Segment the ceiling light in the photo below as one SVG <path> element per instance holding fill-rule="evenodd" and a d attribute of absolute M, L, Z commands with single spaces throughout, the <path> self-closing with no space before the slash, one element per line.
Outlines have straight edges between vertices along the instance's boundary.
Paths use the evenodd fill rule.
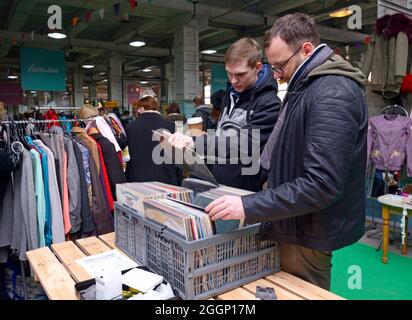
<path fill-rule="evenodd" d="M 98 74 L 101 75 L 101 76 L 106 74 L 104 73 L 106 72 L 102 72 Z"/>
<path fill-rule="evenodd" d="M 146 45 L 147 44 L 143 41 L 138 40 L 134 40 L 130 42 L 129 45 L 135 47 L 141 47 Z"/>
<path fill-rule="evenodd" d="M 8 79 L 16 79 L 19 77 L 16 75 L 8 75 Z"/>
<path fill-rule="evenodd" d="M 46 35 L 49 37 L 55 39 L 63 39 L 67 37 L 66 34 L 65 34 L 58 32 L 51 32 Z"/>
<path fill-rule="evenodd" d="M 86 69 L 96 68 L 95 67 L 93 64 L 86 63 L 88 64 L 83 64 L 82 67 Z"/>
<path fill-rule="evenodd" d="M 140 81 L 140 84 L 148 84 L 148 81 Z"/>
<path fill-rule="evenodd" d="M 206 54 L 214 54 L 218 51 L 217 50 L 209 49 L 208 50 L 204 50 L 199 53 Z"/>
<path fill-rule="evenodd" d="M 32 91 L 34 90 L 30 91 L 31 94 L 35 94 L 36 92 L 37 91 Z"/>
<path fill-rule="evenodd" d="M 109 80 L 105 79 L 104 78 L 103 82 L 107 82 Z"/>
<path fill-rule="evenodd" d="M 88 89 L 88 87 L 83 87 L 84 90 Z"/>
<path fill-rule="evenodd" d="M 146 68 L 141 71 L 145 72 L 149 72 L 153 71 L 149 68 Z"/>
<path fill-rule="evenodd" d="M 347 8 L 343 8 L 329 14 L 330 17 L 335 18 L 341 18 L 349 16 L 353 14 L 353 11 L 346 7 Z"/>

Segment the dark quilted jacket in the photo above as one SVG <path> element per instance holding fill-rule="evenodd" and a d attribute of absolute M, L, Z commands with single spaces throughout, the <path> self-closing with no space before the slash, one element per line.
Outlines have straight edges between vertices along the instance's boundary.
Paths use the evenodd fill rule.
<path fill-rule="evenodd" d="M 364 233 L 366 145 L 367 131 L 367 108 L 362 87 L 364 76 L 347 62 L 338 56 L 332 56 L 325 64 L 314 70 L 293 88 L 288 97 L 288 107 L 284 125 L 281 130 L 271 158 L 271 169 L 268 175 L 268 190 L 249 196 L 242 197 L 248 223 L 262 222 L 261 233 L 262 240 L 269 238 L 280 242 L 299 245 L 319 250 L 332 251 L 356 242 Z"/>

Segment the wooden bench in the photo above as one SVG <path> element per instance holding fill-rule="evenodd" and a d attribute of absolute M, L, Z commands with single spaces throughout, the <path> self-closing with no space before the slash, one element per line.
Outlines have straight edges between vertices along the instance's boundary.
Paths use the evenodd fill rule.
<path fill-rule="evenodd" d="M 117 249 L 115 245 L 115 236 L 113 232 L 99 237 L 91 237 L 78 240 L 75 242 L 69 241 L 52 245 L 51 250 L 47 247 L 34 250 L 27 252 L 27 256 L 34 275 L 36 280 L 40 282 L 50 300 L 74 300 L 79 298 L 76 295 L 74 285 L 78 282 L 90 279 L 92 277 L 79 265 L 75 261 L 83 257 L 100 253 L 113 249 Z M 300 279 L 288 273 L 282 271 L 219 295 L 213 298 L 219 300 L 255 300 L 256 286 L 273 287 L 279 300 L 342 300 L 343 298 Z"/>

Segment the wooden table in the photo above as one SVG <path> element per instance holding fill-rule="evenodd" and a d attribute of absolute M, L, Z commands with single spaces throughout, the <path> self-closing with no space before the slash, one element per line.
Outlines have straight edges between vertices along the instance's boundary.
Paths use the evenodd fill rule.
<path fill-rule="evenodd" d="M 401 215 L 405 207 L 407 210 L 408 216 L 406 216 L 406 220 L 405 227 L 406 237 L 401 249 L 401 253 L 406 256 L 407 252 L 408 232 L 408 217 L 412 212 L 412 206 L 403 204 L 403 197 L 388 194 L 381 196 L 377 199 L 382 205 L 383 233 L 382 240 L 383 252 L 381 260 L 384 263 L 388 263 L 388 257 L 389 231 L 390 214 Z"/>
<path fill-rule="evenodd" d="M 93 237 L 77 240 L 76 242 L 68 241 L 58 244 L 51 245 L 51 250 L 47 247 L 45 247 L 27 252 L 27 256 L 34 275 L 36 280 L 40 282 L 47 295 L 50 300 L 75 300 L 79 298 L 76 295 L 74 285 L 78 282 L 90 279 L 89 274 L 79 265 L 74 261 L 83 257 L 100 253 L 114 249 L 118 250 L 115 245 L 115 236 L 113 232 L 99 237 Z M 255 299 L 256 286 L 273 287 L 279 300 L 341 300 L 344 299 L 332 293 L 282 271 L 272 275 L 219 295 L 213 298 L 219 300 L 250 300 Z"/>

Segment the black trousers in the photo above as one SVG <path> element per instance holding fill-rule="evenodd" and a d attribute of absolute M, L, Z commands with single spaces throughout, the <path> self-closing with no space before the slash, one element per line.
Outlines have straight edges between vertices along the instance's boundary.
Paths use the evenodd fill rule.
<path fill-rule="evenodd" d="M 280 262 L 282 270 L 322 288 L 328 290 L 330 290 L 331 275 L 332 263 L 331 264 L 332 256 L 332 252 L 316 250 L 295 245 L 289 244 L 280 244 Z"/>

